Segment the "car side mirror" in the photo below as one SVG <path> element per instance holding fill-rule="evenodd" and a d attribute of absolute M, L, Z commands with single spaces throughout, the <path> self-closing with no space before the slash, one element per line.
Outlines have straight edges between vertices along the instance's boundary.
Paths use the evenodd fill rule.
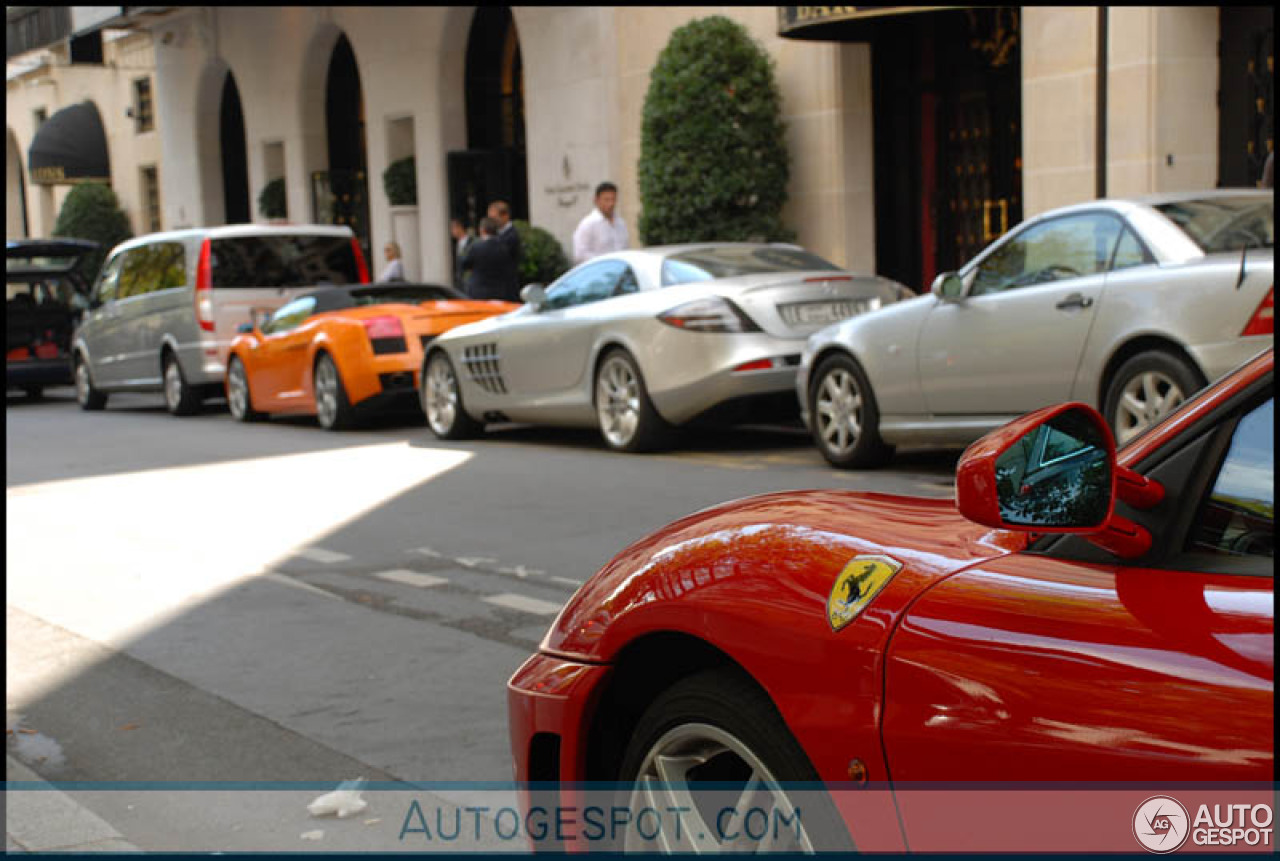
<path fill-rule="evenodd" d="M 1139 508 L 1153 506 L 1163 497 L 1163 487 L 1116 465 L 1114 438 L 1103 417 L 1094 409 L 1080 402 L 1038 409 L 979 439 L 965 451 L 956 470 L 957 507 L 966 518 L 987 526 L 1024 532 L 1079 534 L 1122 558 L 1137 558 L 1149 551 L 1152 539 L 1148 530 L 1114 513 L 1117 496 Z"/>
<path fill-rule="evenodd" d="M 240 334 L 251 334 L 255 331 L 256 327 L 254 323 L 243 323 L 238 325 L 236 331 Z"/>
<path fill-rule="evenodd" d="M 520 292 L 520 297 L 523 302 L 536 310 L 540 309 L 546 302 L 546 293 L 542 284 L 531 283 L 524 286 Z"/>
<path fill-rule="evenodd" d="M 937 276 L 931 286 L 931 291 L 934 296 L 943 301 L 952 302 L 959 301 L 964 298 L 964 282 L 956 272 L 944 272 Z"/>

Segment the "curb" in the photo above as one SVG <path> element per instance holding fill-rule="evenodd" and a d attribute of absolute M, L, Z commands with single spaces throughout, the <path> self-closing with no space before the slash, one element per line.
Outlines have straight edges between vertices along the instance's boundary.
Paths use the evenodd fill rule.
<path fill-rule="evenodd" d="M 108 823 L 61 791 L 54 788 L 11 755 L 7 755 L 4 798 L 4 812 L 6 836 L 6 852 L 36 852 L 59 851 L 90 852 L 142 852 L 139 848 L 127 841 Z M 47 784 L 39 788 L 13 790 L 9 785 L 16 782 Z"/>

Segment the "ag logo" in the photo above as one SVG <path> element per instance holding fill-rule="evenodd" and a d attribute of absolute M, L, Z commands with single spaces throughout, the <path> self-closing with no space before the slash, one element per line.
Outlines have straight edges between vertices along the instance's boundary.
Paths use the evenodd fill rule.
<path fill-rule="evenodd" d="M 1167 796 L 1155 796 L 1144 801 L 1135 812 L 1133 820 L 1133 832 L 1135 837 L 1144 848 L 1154 853 L 1163 854 L 1173 852 L 1183 845 L 1190 831 L 1188 815 L 1184 807 L 1176 800 Z"/>
<path fill-rule="evenodd" d="M 833 631 L 838 631 L 851 622 L 902 567 L 901 563 L 885 556 L 871 555 L 854 557 L 846 566 L 835 581 L 827 603 L 827 618 Z"/>

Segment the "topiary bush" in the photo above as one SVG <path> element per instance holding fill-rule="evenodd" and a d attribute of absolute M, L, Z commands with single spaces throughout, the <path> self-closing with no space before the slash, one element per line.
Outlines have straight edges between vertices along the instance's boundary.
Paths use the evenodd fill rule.
<path fill-rule="evenodd" d="M 133 237 L 127 214 L 122 210 L 115 192 L 103 183 L 87 183 L 74 186 L 68 194 L 60 210 L 53 229 L 53 236 L 91 240 L 100 243 L 100 251 L 83 256 L 79 264 L 79 270 L 88 281 L 95 279 L 109 251 L 116 245 Z"/>
<path fill-rule="evenodd" d="M 643 110 L 638 184 L 643 208 L 638 227 L 644 245 L 697 241 L 787 241 L 795 237 L 781 222 L 781 211 L 787 199 L 789 157 L 785 145 L 780 93 L 775 78 L 773 61 L 742 25 L 720 15 L 691 22 L 675 30 L 653 68 Z"/>
<path fill-rule="evenodd" d="M 515 226 L 520 238 L 522 250 L 522 257 L 519 270 L 521 286 L 531 283 L 548 285 L 569 269 L 567 258 L 561 245 L 553 235 L 544 229 L 532 225 L 525 221 L 515 220 Z"/>
<path fill-rule="evenodd" d="M 287 206 L 286 185 L 284 177 L 279 177 L 268 182 L 263 188 L 258 197 L 258 204 L 261 214 L 268 219 L 281 219 L 287 217 Z"/>
<path fill-rule="evenodd" d="M 384 188 L 391 205 L 417 205 L 417 199 L 415 159 L 411 156 L 392 162 L 383 173 Z"/>

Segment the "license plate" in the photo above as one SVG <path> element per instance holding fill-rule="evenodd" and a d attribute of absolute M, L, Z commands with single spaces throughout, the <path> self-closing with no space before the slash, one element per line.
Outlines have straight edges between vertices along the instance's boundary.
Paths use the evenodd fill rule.
<path fill-rule="evenodd" d="M 864 303 L 853 301 L 797 303 L 779 306 L 780 313 L 784 321 L 793 325 L 811 325 L 832 323 L 843 320 L 860 312 Z"/>

